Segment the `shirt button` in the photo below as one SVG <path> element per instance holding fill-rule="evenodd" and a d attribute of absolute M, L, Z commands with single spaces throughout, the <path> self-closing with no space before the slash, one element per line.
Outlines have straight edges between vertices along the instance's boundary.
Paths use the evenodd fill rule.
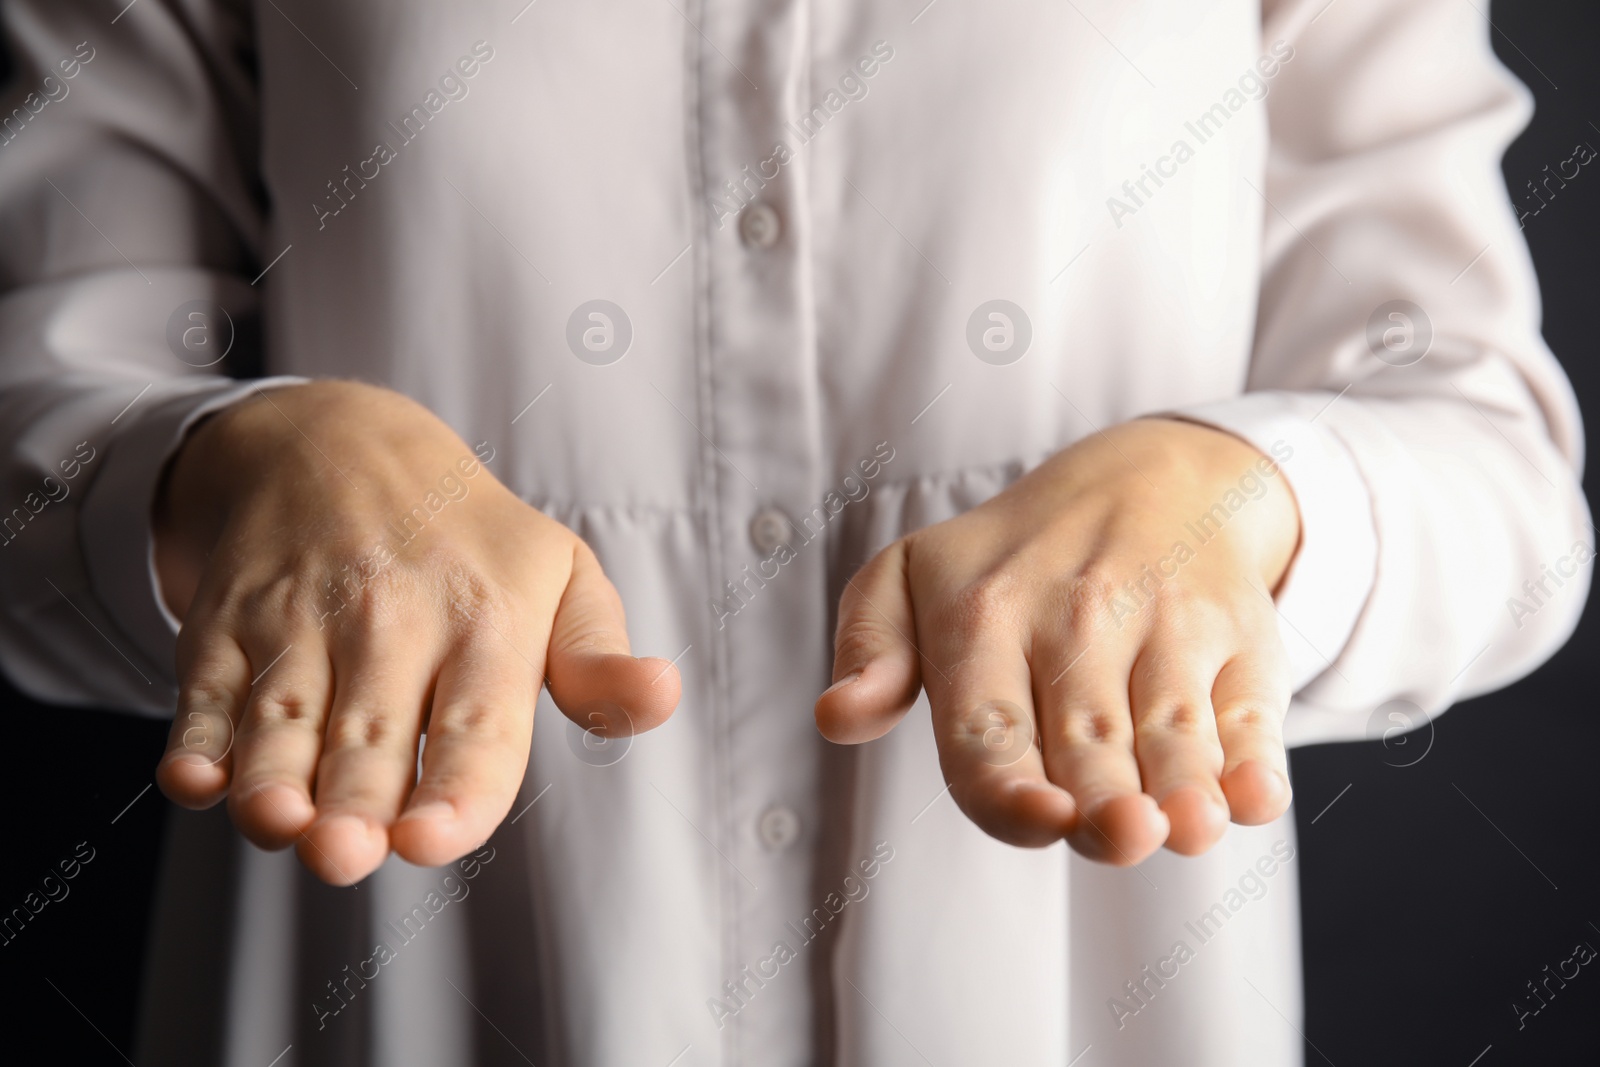
<path fill-rule="evenodd" d="M 793 536 L 793 528 L 787 516 L 780 510 L 774 507 L 764 509 L 755 515 L 750 524 L 750 535 L 753 543 L 761 552 L 769 554 L 781 545 L 789 543 Z"/>
<path fill-rule="evenodd" d="M 779 239 L 781 231 L 780 219 L 776 210 L 766 203 L 753 203 L 742 210 L 739 220 L 739 231 L 742 239 L 747 246 L 757 249 L 768 249 L 775 245 Z"/>
<path fill-rule="evenodd" d="M 800 823 L 798 815 L 791 809 L 785 806 L 779 805 L 767 809 L 758 820 L 757 829 L 761 841 L 770 849 L 776 851 L 785 849 L 799 837 Z"/>

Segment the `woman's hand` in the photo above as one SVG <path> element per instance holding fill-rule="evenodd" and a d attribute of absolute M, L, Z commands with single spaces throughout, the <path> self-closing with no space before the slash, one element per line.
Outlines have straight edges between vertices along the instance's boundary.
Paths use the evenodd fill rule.
<path fill-rule="evenodd" d="M 1017 845 L 1044 846 L 1064 837 L 1083 855 L 1118 865 L 1137 863 L 1162 845 L 1196 855 L 1218 841 L 1229 820 L 1254 825 L 1279 817 L 1291 800 L 1281 726 L 1291 692 L 1271 595 L 1297 549 L 1300 519 L 1293 495 L 1274 462 L 1240 439 L 1213 429 L 1177 420 L 1143 419 L 1123 424 L 1061 452 L 990 501 L 961 516 L 902 538 L 870 560 L 848 585 L 841 603 L 833 684 L 816 703 L 822 734 L 842 744 L 872 740 L 889 731 L 926 687 L 944 776 L 959 807 L 990 835 Z"/>
<path fill-rule="evenodd" d="M 681 683 L 670 662 L 631 657 L 618 595 L 583 540 L 508 492 L 451 429 L 424 408 L 390 391 L 351 383 L 319 382 L 263 394 L 222 411 L 193 431 L 169 470 L 155 518 L 157 565 L 167 603 L 184 622 L 178 639 L 179 706 L 157 781 L 175 803 L 201 809 L 226 796 L 231 817 L 247 838 L 267 849 L 298 842 L 300 859 L 326 882 L 349 885 L 371 873 L 392 850 L 414 864 L 439 865 L 461 856 L 488 837 L 513 804 L 527 761 L 535 701 L 546 673 L 555 702 L 576 723 L 610 737 L 650 728 L 665 720 L 677 702 Z M 417 777 L 418 738 L 428 733 L 420 782 Z"/>

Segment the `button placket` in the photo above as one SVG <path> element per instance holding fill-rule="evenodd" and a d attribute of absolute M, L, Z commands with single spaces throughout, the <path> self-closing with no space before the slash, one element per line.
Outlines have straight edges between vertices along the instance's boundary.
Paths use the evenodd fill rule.
<path fill-rule="evenodd" d="M 828 605 L 822 595 L 826 557 L 821 551 L 786 559 L 779 574 L 771 561 L 804 530 L 778 507 L 778 501 L 798 505 L 819 495 L 820 416 L 805 167 L 764 165 L 791 118 L 792 102 L 807 97 L 809 11 L 795 0 L 764 0 L 757 5 L 706 5 L 703 33 L 731 55 L 734 42 L 745 71 L 761 85 L 755 93 L 709 44 L 701 53 L 703 82 L 721 89 L 701 94 L 697 116 L 710 243 L 698 251 L 705 276 L 705 362 L 715 387 L 704 386 L 710 408 L 703 413 L 719 537 L 713 579 L 713 640 L 724 645 L 726 721 L 716 843 L 738 869 L 723 864 L 723 971 L 729 975 L 769 950 L 791 916 L 810 912 L 815 861 L 809 841 L 825 831 L 819 798 L 824 749 L 808 711 L 829 662 Z M 740 1016 L 739 1043 L 749 1048 L 785 1049 L 782 1063 L 809 1063 L 817 1008 L 805 983 L 783 982 L 762 993 L 758 1009 Z"/>

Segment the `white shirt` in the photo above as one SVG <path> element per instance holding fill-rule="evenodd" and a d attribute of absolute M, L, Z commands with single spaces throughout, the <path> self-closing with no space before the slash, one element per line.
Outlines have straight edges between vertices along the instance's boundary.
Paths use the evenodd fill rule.
<path fill-rule="evenodd" d="M 258 316 L 267 374 L 376 380 L 423 401 L 482 450 L 495 477 L 587 538 L 625 599 L 635 651 L 677 659 L 686 687 L 675 716 L 608 763 L 542 698 L 524 792 L 471 878 L 390 862 L 354 891 L 315 885 L 293 858 L 245 845 L 219 811 L 173 815 L 137 1062 L 279 1064 L 892 1065 L 1299 1064 L 1301 1015 L 1293 822 L 1231 831 L 1211 853 L 1112 871 L 1056 848 L 1018 851 L 984 836 L 944 796 L 924 703 L 887 739 L 849 750 L 821 741 L 809 709 L 829 679 L 833 609 L 846 575 L 890 539 L 979 503 L 1071 441 L 1141 413 L 1183 411 L 1280 454 L 1302 510 L 1305 538 L 1277 603 L 1296 677 L 1291 743 L 1361 738 L 1402 699 L 1428 715 L 1529 672 L 1571 632 L 1588 582 L 1580 423 L 1569 387 L 1539 336 L 1537 288 L 1497 162 L 1530 113 L 1530 95 L 1493 58 L 1482 13 L 1455 0 L 1008 3 L 656 0 L 335 3 L 143 0 L 114 20 L 106 6 L 19 0 L 0 9 L 16 69 L 0 110 L 0 410 L 5 518 L 0 663 L 40 699 L 172 714 L 174 623 L 153 589 L 147 514 L 161 466 L 196 418 L 249 392 L 210 361 L 230 332 L 244 345 Z M 800 547 L 776 572 L 769 560 L 789 529 Z"/>

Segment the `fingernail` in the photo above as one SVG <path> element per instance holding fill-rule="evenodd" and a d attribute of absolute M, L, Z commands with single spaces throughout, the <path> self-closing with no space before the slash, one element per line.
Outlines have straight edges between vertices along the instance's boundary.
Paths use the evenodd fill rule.
<path fill-rule="evenodd" d="M 823 695 L 829 694 L 855 682 L 862 676 L 862 670 L 855 670 L 832 684 L 825 690 Z"/>
<path fill-rule="evenodd" d="M 199 767 L 211 766 L 215 761 L 193 752 L 181 752 L 170 756 L 166 760 L 167 765 L 172 766 L 183 765 Z"/>

